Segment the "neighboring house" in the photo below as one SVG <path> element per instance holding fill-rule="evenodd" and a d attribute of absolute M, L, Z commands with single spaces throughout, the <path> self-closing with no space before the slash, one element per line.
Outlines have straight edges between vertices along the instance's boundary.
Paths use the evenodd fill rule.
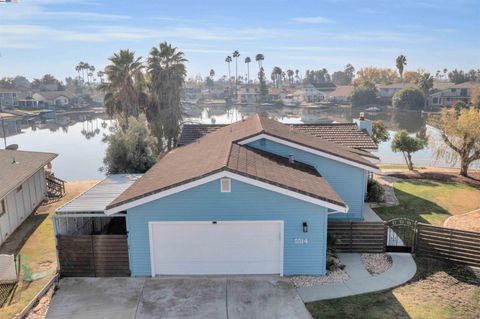
<path fill-rule="evenodd" d="M 308 83 L 303 86 L 302 92 L 303 90 L 303 98 L 305 102 L 312 103 L 324 101 L 327 97 L 328 93 L 334 90 L 336 88 L 334 87 L 322 87 L 316 86 L 310 83 Z"/>
<path fill-rule="evenodd" d="M 18 109 L 23 109 L 29 110 L 34 109 L 40 109 L 44 108 L 44 104 L 43 101 L 38 100 L 34 98 L 33 98 L 32 94 L 28 93 L 19 93 L 17 96 Z"/>
<path fill-rule="evenodd" d="M 0 108 L 5 109 L 10 109 L 15 107 L 18 105 L 17 98 L 18 91 L 10 89 L 4 89 L 0 88 Z"/>
<path fill-rule="evenodd" d="M 377 95 L 379 98 L 390 99 L 395 95 L 395 93 L 405 88 L 419 88 L 413 83 L 392 83 L 394 84 L 382 85 L 384 84 L 378 85 L 377 86 Z"/>
<path fill-rule="evenodd" d="M 258 86 L 254 85 L 248 86 L 250 85 L 242 85 L 238 90 L 238 94 L 237 92 L 238 97 L 237 102 L 243 104 L 255 104 L 260 102 L 261 101 L 261 97 Z"/>
<path fill-rule="evenodd" d="M 127 247 L 131 276 L 243 274 L 320 275 L 326 274 L 327 242 L 327 227 L 330 220 L 363 220 L 367 179 L 370 172 L 379 172 L 374 162 L 377 158 L 361 148 L 351 148 L 314 135 L 322 130 L 308 126 L 291 126 L 255 115 L 230 125 L 220 127 L 186 145 L 167 153 L 147 172 L 105 207 L 105 201 L 101 201 L 98 209 L 90 206 L 87 210 L 100 218 L 124 219 L 128 243 Z M 323 135 L 336 135 L 335 129 L 325 129 Z M 363 139 L 367 135 L 357 128 L 354 133 Z M 71 204 L 74 214 L 77 206 L 75 199 Z M 112 191 L 108 190 L 104 194 L 111 199 Z M 92 221 L 86 220 L 83 225 L 95 225 Z M 82 213 L 82 218 L 90 215 Z"/>
<path fill-rule="evenodd" d="M 66 91 L 43 91 L 41 92 L 37 92 L 32 95 L 33 99 L 37 100 L 43 103 L 44 107 L 48 108 L 51 107 L 64 107 L 69 105 L 71 100 L 74 96 L 70 92 Z"/>
<path fill-rule="evenodd" d="M 468 104 L 471 100 L 472 90 L 475 86 L 480 84 L 476 82 L 467 82 L 459 84 L 450 86 L 449 88 L 430 94 L 429 99 L 429 105 L 436 106 L 451 106 L 457 101 L 462 101 Z"/>
<path fill-rule="evenodd" d="M 337 86 L 333 92 L 328 93 L 327 98 L 328 101 L 338 103 L 345 103 L 350 101 L 350 98 L 353 91 L 354 86 Z"/>
<path fill-rule="evenodd" d="M 0 150 L 0 244 L 4 242 L 8 237 L 47 197 L 47 190 L 46 173 L 45 169 L 57 155 L 52 153 L 47 153 L 7 150 Z"/>

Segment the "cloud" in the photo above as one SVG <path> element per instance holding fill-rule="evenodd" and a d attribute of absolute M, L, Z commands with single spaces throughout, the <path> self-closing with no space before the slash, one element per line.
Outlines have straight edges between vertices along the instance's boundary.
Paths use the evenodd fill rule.
<path fill-rule="evenodd" d="M 334 20 L 327 18 L 319 16 L 314 16 L 312 17 L 295 17 L 290 19 L 290 21 L 298 23 L 311 24 L 325 24 L 334 23 Z"/>

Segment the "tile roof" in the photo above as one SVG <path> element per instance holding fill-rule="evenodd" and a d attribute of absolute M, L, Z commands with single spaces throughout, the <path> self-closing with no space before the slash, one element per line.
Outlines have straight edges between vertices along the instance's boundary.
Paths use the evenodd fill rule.
<path fill-rule="evenodd" d="M 347 147 L 368 150 L 372 150 L 377 149 L 377 146 L 367 133 L 359 129 L 355 123 L 333 123 L 331 124 L 289 124 L 294 128 L 329 141 L 331 141 Z M 221 124 L 185 124 L 182 129 L 182 131 L 178 142 L 178 146 L 183 146 L 191 143 L 201 137 L 207 134 L 215 131 L 225 126 Z"/>
<path fill-rule="evenodd" d="M 341 199 L 322 177 L 311 170 L 302 169 L 298 166 L 286 165 L 272 155 L 253 150 L 246 146 L 242 146 L 237 143 L 250 137 L 265 134 L 304 145 L 347 160 L 369 166 L 376 169 L 375 165 L 350 149 L 305 133 L 275 121 L 254 115 L 246 119 L 218 129 L 205 135 L 194 143 L 172 150 L 162 158 L 138 180 L 111 203 L 106 209 L 110 209 L 136 200 L 225 170 L 244 175 L 277 186 L 316 198 L 346 206 Z"/>
<path fill-rule="evenodd" d="M 12 190 L 19 186 L 27 179 L 37 172 L 40 169 L 49 163 L 55 158 L 57 157 L 57 154 L 51 153 L 36 152 L 7 150 L 0 150 L 0 198 L 2 198 Z"/>

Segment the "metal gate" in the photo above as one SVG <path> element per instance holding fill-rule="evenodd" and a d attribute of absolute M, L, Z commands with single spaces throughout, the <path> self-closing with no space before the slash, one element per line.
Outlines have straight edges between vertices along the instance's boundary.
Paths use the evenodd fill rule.
<path fill-rule="evenodd" d="M 387 221 L 388 230 L 387 231 L 386 252 L 402 252 L 413 253 L 415 249 L 416 234 L 417 226 L 417 221 L 405 218 L 395 218 Z"/>

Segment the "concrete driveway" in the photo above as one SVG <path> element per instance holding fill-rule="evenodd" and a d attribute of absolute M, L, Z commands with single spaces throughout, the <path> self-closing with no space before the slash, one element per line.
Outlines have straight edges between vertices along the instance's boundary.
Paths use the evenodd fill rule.
<path fill-rule="evenodd" d="M 53 298 L 46 318 L 50 319 L 65 318 L 77 319 L 84 318 L 140 319 L 155 318 L 230 318 L 289 318 L 312 319 L 296 290 L 288 279 L 275 276 L 219 276 L 217 277 L 171 277 L 149 278 L 67 278 L 61 280 L 59 288 Z"/>

